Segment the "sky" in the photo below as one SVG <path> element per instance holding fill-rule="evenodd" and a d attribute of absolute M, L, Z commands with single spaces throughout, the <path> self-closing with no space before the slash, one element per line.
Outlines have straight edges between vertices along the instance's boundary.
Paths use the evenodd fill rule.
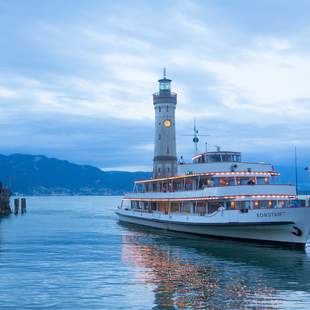
<path fill-rule="evenodd" d="M 192 134 L 194 117 L 200 133 L 210 135 L 201 139 L 200 150 L 204 151 L 206 138 L 210 151 L 217 145 L 226 150 L 242 151 L 244 160 L 259 160 L 284 165 L 293 164 L 295 145 L 297 149 L 299 165 L 310 165 L 310 159 L 310 1 L 264 0 L 143 1 L 59 0 L 0 0 L 0 153 L 42 154 L 82 164 L 91 164 L 106 170 L 151 170 L 153 154 L 154 113 L 151 95 L 157 90 L 163 67 L 167 67 L 167 76 L 173 80 L 172 88 L 178 95 L 176 118 L 178 154 L 190 161 L 194 149 L 191 138 L 183 135 Z"/>

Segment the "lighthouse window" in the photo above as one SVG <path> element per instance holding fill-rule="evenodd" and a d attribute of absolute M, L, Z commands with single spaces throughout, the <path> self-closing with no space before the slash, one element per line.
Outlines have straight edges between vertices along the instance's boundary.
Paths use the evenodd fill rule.
<path fill-rule="evenodd" d="M 158 139 L 161 140 L 161 134 L 159 134 Z"/>
<path fill-rule="evenodd" d="M 161 111 L 161 107 L 160 106 L 158 110 L 159 110 L 160 113 Z"/>
<path fill-rule="evenodd" d="M 166 110 L 167 113 L 169 110 L 167 105 Z"/>
<path fill-rule="evenodd" d="M 159 87 L 160 85 L 160 90 L 169 90 L 170 88 L 170 82 L 160 82 L 160 83 Z"/>

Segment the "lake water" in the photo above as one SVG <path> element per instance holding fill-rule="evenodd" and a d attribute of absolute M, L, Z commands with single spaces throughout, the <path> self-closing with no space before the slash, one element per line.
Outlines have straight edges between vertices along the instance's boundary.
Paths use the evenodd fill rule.
<path fill-rule="evenodd" d="M 174 233 L 162 232 L 119 224 L 113 208 L 119 203 L 120 197 L 30 197 L 28 201 L 28 211 L 26 215 L 11 216 L 0 221 L 0 309 L 254 309 L 310 309 L 310 251 L 292 251 L 273 247 L 261 246 L 231 241 L 221 241 Z"/>

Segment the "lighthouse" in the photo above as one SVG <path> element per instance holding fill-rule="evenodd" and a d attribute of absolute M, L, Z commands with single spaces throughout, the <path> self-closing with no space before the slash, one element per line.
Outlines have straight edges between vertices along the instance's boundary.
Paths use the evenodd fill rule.
<path fill-rule="evenodd" d="M 175 117 L 175 112 L 177 101 L 177 94 L 172 92 L 171 91 L 171 79 L 166 78 L 166 71 L 164 68 L 163 74 L 163 78 L 158 80 L 159 84 L 159 92 L 153 94 L 153 102 L 155 113 L 155 141 L 153 165 L 153 177 L 157 178 L 175 176 L 177 172 L 176 140 Z"/>

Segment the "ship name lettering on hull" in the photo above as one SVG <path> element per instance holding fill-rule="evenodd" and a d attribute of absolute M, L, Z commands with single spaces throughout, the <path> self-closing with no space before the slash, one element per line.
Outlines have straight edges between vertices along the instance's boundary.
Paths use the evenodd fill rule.
<path fill-rule="evenodd" d="M 277 212 L 272 212 L 264 213 L 266 212 L 262 213 L 260 212 L 256 214 L 258 218 L 259 217 L 263 217 L 261 218 L 268 217 L 276 217 L 285 215 L 285 212 L 284 211 L 281 211 Z"/>

